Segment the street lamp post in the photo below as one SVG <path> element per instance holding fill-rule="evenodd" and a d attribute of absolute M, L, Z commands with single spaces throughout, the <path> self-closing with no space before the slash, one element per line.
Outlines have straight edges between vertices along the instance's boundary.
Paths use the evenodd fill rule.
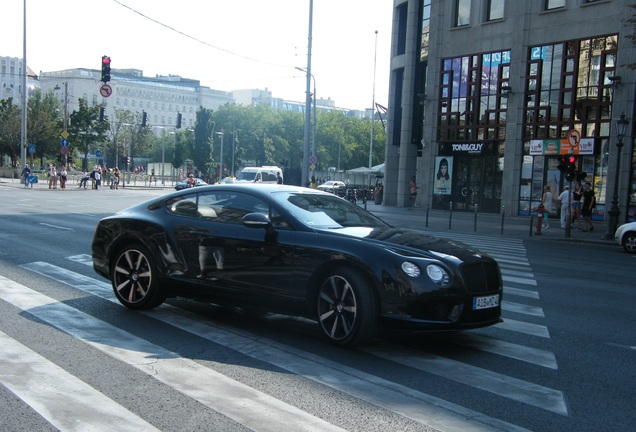
<path fill-rule="evenodd" d="M 223 157 L 224 137 L 224 132 L 223 130 L 220 132 L 214 132 L 218 135 L 220 135 L 221 139 L 220 152 L 219 173 L 219 184 L 222 179 L 223 175 Z"/>
<path fill-rule="evenodd" d="M 607 240 L 613 240 L 615 232 L 618 227 L 620 214 L 619 201 L 619 186 L 620 168 L 621 154 L 623 145 L 623 141 L 629 121 L 625 119 L 624 113 L 622 113 L 619 120 L 615 122 L 618 143 L 616 145 L 617 150 L 616 163 L 616 167 L 614 175 L 614 186 L 612 202 L 610 210 L 608 212 L 609 215 L 608 228 L 603 238 Z"/>
<path fill-rule="evenodd" d="M 364 191 L 365 195 L 366 195 L 371 185 L 372 156 L 373 148 L 374 128 L 375 106 L 375 87 L 376 75 L 377 53 L 377 38 L 378 32 L 376 29 L 375 33 L 374 64 L 373 80 L 372 103 L 371 109 L 370 130 L 369 158 L 369 169 L 368 188 Z M 365 196 L 364 202 L 364 208 L 367 209 L 367 200 Z"/>
<path fill-rule="evenodd" d="M 308 42 L 307 67 L 306 70 L 306 89 L 305 112 L 305 116 L 303 148 L 303 153 L 301 171 L 301 185 L 305 184 L 309 177 L 310 126 L 311 96 L 311 61 L 312 39 L 313 11 L 313 0 L 310 0 L 309 11 Z"/>

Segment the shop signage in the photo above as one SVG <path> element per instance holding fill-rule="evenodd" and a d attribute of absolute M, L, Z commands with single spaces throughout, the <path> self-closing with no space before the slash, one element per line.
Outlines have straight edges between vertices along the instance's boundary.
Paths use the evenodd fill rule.
<path fill-rule="evenodd" d="M 569 154 L 570 150 L 571 150 L 573 154 L 588 155 L 594 155 L 594 138 L 581 138 L 578 140 L 573 140 L 569 138 L 548 140 L 530 140 L 530 156 Z"/>
<path fill-rule="evenodd" d="M 453 152 L 477 153 L 481 154 L 484 143 L 466 143 L 464 144 L 452 144 L 452 148 Z"/>

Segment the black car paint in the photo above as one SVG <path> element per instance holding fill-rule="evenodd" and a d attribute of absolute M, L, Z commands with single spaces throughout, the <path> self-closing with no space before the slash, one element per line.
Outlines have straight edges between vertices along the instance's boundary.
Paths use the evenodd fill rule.
<path fill-rule="evenodd" d="M 215 303 L 312 317 L 315 309 L 315 293 L 323 275 L 340 265 L 360 270 L 380 302 L 385 325 L 412 331 L 453 330 L 486 326 L 500 321 L 501 306 L 485 311 L 472 311 L 472 293 L 468 293 L 467 281 L 454 276 L 449 287 L 440 288 L 423 274 L 417 280 L 405 276 L 399 265 L 406 260 L 416 261 L 423 269 L 428 262 L 447 268 L 451 275 L 461 274 L 462 267 L 472 263 L 495 262 L 488 257 L 463 245 L 423 236 L 420 232 L 386 226 L 366 232 L 354 229 L 320 230 L 292 224 L 290 229 L 276 229 L 274 235 L 266 229 L 234 224 L 225 236 L 226 268 L 214 271 L 202 278 L 197 278 L 194 258 L 201 236 L 215 238 L 218 223 L 170 214 L 161 203 L 175 195 L 202 192 L 206 187 L 169 194 L 152 203 L 143 203 L 105 219 L 99 225 L 94 237 L 93 254 L 95 271 L 109 279 L 110 258 L 119 245 L 137 242 L 146 245 L 153 254 L 161 275 L 160 284 L 167 296 L 187 296 Z M 502 294 L 501 276 L 497 268 L 498 283 L 477 295 Z M 453 320 L 445 319 L 442 312 L 457 306 L 462 313 Z M 286 209 L 278 208 L 283 215 L 287 215 Z M 432 246 L 436 253 L 428 251 Z"/>

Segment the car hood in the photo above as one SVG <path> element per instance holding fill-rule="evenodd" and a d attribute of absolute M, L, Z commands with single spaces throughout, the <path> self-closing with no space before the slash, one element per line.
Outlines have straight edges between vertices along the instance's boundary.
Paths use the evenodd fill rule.
<path fill-rule="evenodd" d="M 391 227 L 378 227 L 374 228 L 366 227 L 346 227 L 334 230 L 324 230 L 332 234 L 355 237 L 368 241 L 383 243 L 389 248 L 399 253 L 410 255 L 414 254 L 428 257 L 445 258 L 450 258 L 455 257 L 462 261 L 469 261 L 489 255 L 462 243 L 447 239 L 439 238 L 424 234 L 420 231 Z"/>

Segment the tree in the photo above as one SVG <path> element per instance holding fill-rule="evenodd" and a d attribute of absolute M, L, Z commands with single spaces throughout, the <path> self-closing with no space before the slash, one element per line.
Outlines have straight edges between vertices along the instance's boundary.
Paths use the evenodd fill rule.
<path fill-rule="evenodd" d="M 21 129 L 21 111 L 13 102 L 12 98 L 0 100 L 0 144 L 3 155 L 9 155 L 13 166 L 16 162 L 20 157 Z M 0 164 L 2 159 L 0 157 Z"/>
<path fill-rule="evenodd" d="M 212 137 L 215 131 L 215 125 L 212 119 L 212 110 L 201 107 L 196 114 L 196 122 L 194 132 L 194 138 L 191 156 L 196 168 L 205 173 L 209 172 L 213 162 L 212 153 L 213 146 Z"/>
<path fill-rule="evenodd" d="M 80 149 L 84 154 L 82 168 L 88 170 L 88 155 L 91 149 L 91 145 L 106 141 L 106 132 L 109 128 L 108 122 L 99 122 L 99 114 L 100 106 L 98 105 L 92 107 L 88 107 L 86 101 L 80 97 L 79 101 L 79 110 L 70 114 L 70 124 L 68 128 L 69 136 L 69 150 Z"/>
<path fill-rule="evenodd" d="M 36 144 L 36 154 L 40 159 L 40 164 L 43 168 L 45 164 L 44 159 L 45 155 L 59 154 L 60 140 L 60 133 L 62 130 L 62 117 L 60 114 L 60 103 L 54 96 L 52 91 L 44 95 L 39 88 L 29 95 L 27 111 L 27 129 L 28 144 Z M 29 155 L 31 158 L 31 166 L 33 166 L 33 155 Z"/>

